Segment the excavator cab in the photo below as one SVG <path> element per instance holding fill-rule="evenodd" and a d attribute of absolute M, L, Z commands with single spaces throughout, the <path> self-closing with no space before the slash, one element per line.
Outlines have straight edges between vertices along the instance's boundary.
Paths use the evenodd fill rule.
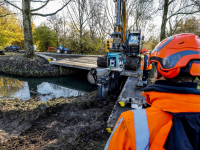
<path fill-rule="evenodd" d="M 128 50 L 128 55 L 132 54 L 133 55 L 138 55 L 140 51 L 141 39 L 141 35 L 140 31 L 138 32 L 129 33 L 127 40 L 128 40 L 127 44 Z"/>

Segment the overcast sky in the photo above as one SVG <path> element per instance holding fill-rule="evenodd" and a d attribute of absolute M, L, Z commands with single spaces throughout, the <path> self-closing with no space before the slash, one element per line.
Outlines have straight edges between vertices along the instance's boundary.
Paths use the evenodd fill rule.
<path fill-rule="evenodd" d="M 55 12 L 57 10 L 63 6 L 63 0 L 53 0 L 47 4 L 44 8 L 37 12 L 38 13 L 46 14 Z M 151 35 L 156 34 L 159 32 L 161 24 L 161 18 L 162 20 L 161 13 L 159 16 L 158 13 L 156 17 L 155 15 L 152 20 L 148 22 L 151 23 L 152 25 L 152 23 L 156 25 L 155 29 L 153 33 L 151 33 Z M 33 19 L 34 24 L 37 26 L 39 26 L 41 23 L 46 21 L 47 19 L 47 17 L 34 16 Z M 69 18 L 69 16 L 67 12 L 66 8 L 65 8 L 60 12 L 57 14 L 62 17 Z M 33 4 L 30 6 L 34 9 L 40 7 L 43 3 L 34 2 L 30 3 Z M 21 0 L 11 0 L 9 1 L 14 1 L 17 6 L 21 8 Z M 129 17 L 129 26 L 134 20 L 131 19 L 131 17 Z M 112 0 L 108 0 L 108 2 L 110 1 L 112 5 L 113 4 L 113 0 Z M 13 7 L 10 6 L 11 10 L 15 10 L 16 11 Z M 115 9 L 113 5 L 110 9 Z M 73 1 L 69 3 L 73 3 L 74 0 L 71 0 Z M 148 34 L 144 32 L 143 32 L 143 34 Z M 159 12 L 162 13 L 162 11 Z M 70 0 L 65 0 L 68 1 Z M 109 3 L 108 4 L 109 6 Z M 22 20 L 22 17 L 21 18 Z M 148 26 L 147 27 L 148 29 Z"/>
<path fill-rule="evenodd" d="M 53 0 L 47 4 L 44 8 L 36 12 L 39 13 L 46 14 L 55 12 L 57 10 L 62 7 L 64 3 L 63 0 Z M 33 16 L 32 20 L 36 27 L 40 25 L 42 22 L 46 22 L 47 21 L 47 17 L 35 16 Z M 158 31 L 161 25 L 161 16 L 157 16 L 149 23 L 153 23 L 155 24 Z M 59 15 L 61 17 L 65 17 L 66 22 L 67 21 L 71 21 L 69 19 L 69 16 L 65 7 L 63 10 L 56 14 Z M 33 2 L 31 4 L 31 8 L 34 9 L 39 7 L 45 3 Z M 113 5 L 110 8 L 113 13 L 115 12 L 114 4 L 113 0 L 108 0 L 107 3 L 108 1 L 107 5 Z M 21 0 L 9 0 L 13 2 L 17 5 L 17 6 L 21 8 L 22 2 Z M 129 27 L 133 22 L 134 20 L 129 17 Z M 143 31 L 145 30 L 143 28 L 142 32 L 146 37 L 149 36 L 147 32 Z M 8 6 L 12 9 L 10 10 L 16 11 L 20 14 L 22 14 L 11 6 Z M 155 32 L 153 33 L 151 33 L 151 35 L 156 34 L 158 33 Z M 19 19 L 20 18 L 22 21 L 22 15 L 20 15 Z M 74 0 L 73 0 L 69 3 L 73 3 Z M 68 1 L 70 0 L 65 0 Z M 148 26 L 147 27 L 148 29 Z"/>

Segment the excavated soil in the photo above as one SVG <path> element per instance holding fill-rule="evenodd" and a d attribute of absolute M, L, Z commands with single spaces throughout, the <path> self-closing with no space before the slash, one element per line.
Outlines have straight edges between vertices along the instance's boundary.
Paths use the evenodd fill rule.
<path fill-rule="evenodd" d="M 27 101 L 23 101 L 19 99 L 15 98 L 14 100 L 9 99 L 5 100 L 0 100 L 0 150 L 69 150 L 103 150 L 109 135 L 105 129 L 106 127 L 106 122 L 109 116 L 114 104 L 111 100 L 108 104 L 104 105 L 97 98 L 97 92 L 93 92 L 79 97 L 64 98 L 52 99 L 47 102 L 39 102 L 35 99 L 31 99 Z"/>

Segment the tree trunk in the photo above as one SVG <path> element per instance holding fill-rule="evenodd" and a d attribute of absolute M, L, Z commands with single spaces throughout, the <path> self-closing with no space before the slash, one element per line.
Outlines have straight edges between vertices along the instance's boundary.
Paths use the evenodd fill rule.
<path fill-rule="evenodd" d="M 161 42 L 164 38 L 165 40 L 166 35 L 165 30 L 167 21 L 167 17 L 169 4 L 169 2 L 168 4 L 169 0 L 165 0 L 164 5 L 163 15 L 162 20 L 161 29 L 160 40 Z"/>
<path fill-rule="evenodd" d="M 82 24 L 80 26 L 80 44 L 81 54 L 83 54 L 83 50 L 82 41 L 83 43 L 82 39 L 83 37 Z"/>
<path fill-rule="evenodd" d="M 34 50 L 32 33 L 31 18 L 30 4 L 30 0 L 23 0 L 22 3 L 22 7 L 23 19 L 24 35 L 24 45 L 25 53 L 25 57 L 29 58 L 33 58 L 35 55 Z"/>

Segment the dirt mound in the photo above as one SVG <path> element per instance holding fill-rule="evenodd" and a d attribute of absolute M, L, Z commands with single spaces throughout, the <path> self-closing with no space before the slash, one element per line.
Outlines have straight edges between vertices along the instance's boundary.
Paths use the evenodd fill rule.
<path fill-rule="evenodd" d="M 109 135 L 105 130 L 106 122 L 115 102 L 110 102 L 108 105 L 104 106 L 96 99 L 97 92 L 93 92 L 84 96 L 67 98 L 52 99 L 45 103 L 41 102 L 37 102 L 32 99 L 28 101 L 22 101 L 17 99 L 13 100 L 4 100 L 0 101 L 0 141 L 1 139 L 0 149 L 4 149 L 8 150 L 10 149 L 25 150 L 29 149 L 40 150 L 40 149 L 47 150 L 61 149 L 66 150 L 79 150 L 89 149 L 102 150 L 104 147 Z"/>

